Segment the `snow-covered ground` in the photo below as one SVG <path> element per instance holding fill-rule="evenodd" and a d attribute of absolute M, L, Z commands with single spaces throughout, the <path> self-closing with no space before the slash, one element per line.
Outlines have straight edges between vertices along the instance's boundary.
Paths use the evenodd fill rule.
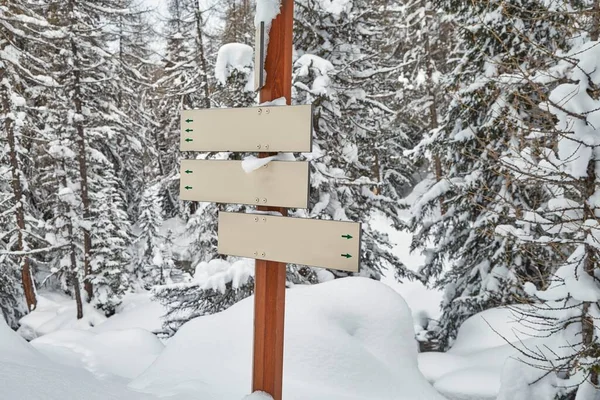
<path fill-rule="evenodd" d="M 106 383 L 99 380 L 85 369 L 56 364 L 50 360 L 10 329 L 2 318 L 0 318 L 0 398 L 8 400 L 122 400 L 143 400 L 152 399 L 152 396 L 137 393 L 128 388 L 124 384 L 117 382 Z"/>
<path fill-rule="evenodd" d="M 473 316 L 463 323 L 453 347 L 447 353 L 437 353 L 433 352 L 419 354 L 419 366 L 421 371 L 437 390 L 451 400 L 495 400 L 501 388 L 503 372 L 507 360 L 511 360 L 518 356 L 518 348 L 531 347 L 537 339 L 531 338 L 536 332 L 528 331 L 526 327 L 519 323 L 519 314 L 515 311 L 518 306 L 507 308 L 498 308 L 487 310 Z"/>
<path fill-rule="evenodd" d="M 93 326 L 67 324 L 28 343 L 2 324 L 1 345 L 11 349 L 0 348 L 0 381 L 10 380 L 10 400 L 81 398 L 81 391 L 89 385 L 104 399 L 170 398 L 179 400 L 196 399 L 241 400 L 250 389 L 253 315 L 253 298 L 248 298 L 222 313 L 191 320 L 165 346 L 150 332 L 161 311 L 152 307 L 145 295 L 137 295 L 129 298 L 116 315 Z M 348 278 L 311 286 L 298 286 L 288 291 L 286 309 L 285 375 L 284 390 L 286 399 L 397 400 L 443 400 L 419 371 L 410 309 L 399 295 L 384 284 L 363 278 Z M 54 297 L 56 319 L 61 320 L 67 300 Z M 41 321 L 40 325 L 30 324 L 29 333 L 48 325 L 40 318 L 29 318 Z M 12 366 L 18 362 L 21 379 L 14 379 Z M 46 387 L 62 389 L 60 396 Z M 43 312 L 47 315 L 53 312 L 47 306 Z M 146 394 L 134 394 L 132 390 Z"/>
<path fill-rule="evenodd" d="M 465 322 L 452 349 L 446 353 L 417 353 L 414 321 L 438 317 L 441 293 L 416 282 L 397 283 L 391 272 L 385 276 L 382 283 L 360 278 L 349 278 L 327 282 L 314 286 L 296 286 L 288 291 L 286 303 L 286 326 L 284 395 L 285 399 L 372 400 L 493 400 L 498 396 L 504 364 L 517 351 L 506 341 L 520 345 L 530 343 L 509 309 L 493 309 L 474 316 Z M 0 397 L 12 400 L 45 399 L 81 399 L 85 390 L 85 399 L 144 399 L 259 400 L 271 398 L 261 393 L 250 394 L 253 310 L 253 298 L 248 298 L 220 314 L 195 319 L 184 325 L 172 339 L 160 341 L 154 333 L 161 331 L 161 317 L 166 311 L 160 304 L 151 301 L 149 293 L 129 294 L 113 316 L 108 319 L 87 305 L 84 320 L 76 321 L 74 300 L 58 294 L 41 292 L 38 310 L 23 319 L 19 334 L 32 341 L 28 344 L 2 322 L 0 326 L 0 382 L 8 384 Z M 397 254 L 410 269 L 417 270 L 422 262 L 422 256 L 409 253 L 411 234 L 394 231 L 383 217 L 375 215 L 376 222 L 381 230 L 389 234 Z"/>

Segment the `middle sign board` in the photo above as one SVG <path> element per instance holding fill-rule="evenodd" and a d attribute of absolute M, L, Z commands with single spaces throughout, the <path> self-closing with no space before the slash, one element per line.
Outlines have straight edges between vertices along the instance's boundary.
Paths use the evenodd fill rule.
<path fill-rule="evenodd" d="M 223 151 L 240 152 L 312 152 L 312 105 L 299 105 L 297 106 L 276 106 L 245 108 L 221 109 L 183 110 L 181 116 L 181 128 L 182 132 L 180 146 L 182 151 L 215 152 Z"/>
<path fill-rule="evenodd" d="M 294 208 L 308 208 L 309 186 L 309 162 L 272 161 L 266 165 L 248 173 L 243 170 L 241 161 L 219 160 L 181 160 L 180 187 L 180 198 L 184 200 L 223 203 L 261 205 Z"/>

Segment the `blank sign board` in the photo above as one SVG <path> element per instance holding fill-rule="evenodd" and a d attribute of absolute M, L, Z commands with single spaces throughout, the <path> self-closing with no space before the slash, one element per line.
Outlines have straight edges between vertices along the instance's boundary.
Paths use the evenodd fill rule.
<path fill-rule="evenodd" d="M 307 208 L 309 192 L 309 162 L 296 162 L 274 161 L 250 173 L 245 172 L 240 161 L 204 160 L 182 160 L 181 165 L 180 188 L 180 199 L 185 200 L 208 202 L 240 204 L 249 204 L 297 208 Z"/>
<path fill-rule="evenodd" d="M 312 152 L 312 105 L 301 105 L 299 106 L 278 106 L 246 108 L 190 110 L 183 110 L 181 116 L 181 151 L 200 151 L 204 152 L 221 151 L 244 152 Z"/>
<path fill-rule="evenodd" d="M 312 266 L 354 272 L 359 271 L 361 228 L 360 223 L 280 217 L 262 214 L 247 214 L 220 212 L 219 216 L 218 239 L 218 250 L 220 254 Z"/>

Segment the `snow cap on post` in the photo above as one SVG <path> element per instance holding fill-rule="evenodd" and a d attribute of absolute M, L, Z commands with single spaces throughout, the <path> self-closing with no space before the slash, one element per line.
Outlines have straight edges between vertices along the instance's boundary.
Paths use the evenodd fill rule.
<path fill-rule="evenodd" d="M 257 0 L 255 17 L 256 35 L 255 55 L 254 70 L 254 82 L 253 87 L 256 92 L 264 86 L 266 79 L 266 72 L 264 66 L 267 55 L 267 50 L 269 43 L 269 35 L 273 20 L 281 13 L 281 0 Z"/>
<path fill-rule="evenodd" d="M 255 27 L 258 28 L 260 27 L 263 21 L 265 25 L 265 33 L 267 37 L 273 20 L 280 14 L 281 8 L 281 0 L 257 0 L 256 8 L 255 23 Z"/>

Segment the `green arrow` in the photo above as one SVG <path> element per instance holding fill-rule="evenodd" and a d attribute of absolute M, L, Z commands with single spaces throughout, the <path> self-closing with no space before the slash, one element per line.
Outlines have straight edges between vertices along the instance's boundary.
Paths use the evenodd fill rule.
<path fill-rule="evenodd" d="M 190 186 L 185 186 L 186 191 L 187 190 L 190 190 L 194 188 Z"/>
<path fill-rule="evenodd" d="M 184 131 L 188 133 L 193 132 L 193 129 L 189 129 L 189 128 Z"/>
<path fill-rule="evenodd" d="M 342 235 L 342 238 L 344 238 L 349 240 L 353 238 L 353 236 L 352 236 L 348 234 L 349 235 Z"/>
<path fill-rule="evenodd" d="M 184 122 L 189 123 L 193 122 L 193 120 L 192 119 L 188 119 Z"/>
<path fill-rule="evenodd" d="M 185 141 L 189 143 L 189 142 L 193 142 L 193 139 L 189 138 L 186 138 Z"/>
<path fill-rule="evenodd" d="M 185 173 L 187 174 L 191 174 L 194 172 L 191 170 L 186 170 Z"/>
<path fill-rule="evenodd" d="M 352 255 L 348 254 L 343 254 L 340 256 L 347 258 L 347 259 L 352 258 Z"/>

